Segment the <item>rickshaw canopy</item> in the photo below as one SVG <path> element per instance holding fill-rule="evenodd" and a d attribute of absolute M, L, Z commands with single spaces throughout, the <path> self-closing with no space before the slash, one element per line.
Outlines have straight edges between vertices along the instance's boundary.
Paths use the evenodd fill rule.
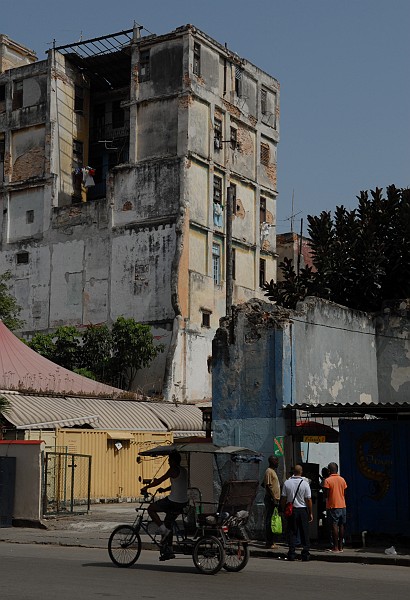
<path fill-rule="evenodd" d="M 166 456 L 176 451 L 182 453 L 204 453 L 218 455 L 222 454 L 229 455 L 233 461 L 255 462 L 259 462 L 263 460 L 263 457 L 260 453 L 245 447 L 235 446 L 220 446 L 207 442 L 183 442 L 179 443 L 178 442 L 171 444 L 158 446 L 151 449 L 140 452 L 138 456 L 149 456 L 151 457 Z"/>

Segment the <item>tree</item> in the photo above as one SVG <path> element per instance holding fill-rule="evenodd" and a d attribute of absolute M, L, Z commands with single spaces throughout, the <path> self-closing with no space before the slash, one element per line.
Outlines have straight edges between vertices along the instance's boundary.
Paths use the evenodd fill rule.
<path fill-rule="evenodd" d="M 284 281 L 276 283 L 272 281 L 264 286 L 267 296 L 276 303 L 282 302 L 285 307 L 294 308 L 298 300 L 308 295 L 318 296 L 352 308 L 367 311 L 378 311 L 385 300 L 401 299 L 410 297 L 410 189 L 399 189 L 392 185 L 387 188 L 385 199 L 380 187 L 369 193 L 363 190 L 357 198 L 359 202 L 357 209 L 349 211 L 343 206 L 337 206 L 333 220 L 330 212 L 323 212 L 318 216 L 308 216 L 310 243 L 313 262 L 316 271 L 304 269 L 297 276 L 290 260 L 279 265 L 284 275 Z"/>
<path fill-rule="evenodd" d="M 24 321 L 18 319 L 21 309 L 16 300 L 10 293 L 8 283 L 12 276 L 11 271 L 7 271 L 0 275 L 0 318 L 7 327 L 12 331 L 20 329 L 24 325 Z"/>
<path fill-rule="evenodd" d="M 74 326 L 65 326 L 57 328 L 54 334 L 36 334 L 28 344 L 33 349 L 43 356 L 64 367 L 101 382 L 125 389 L 130 390 L 133 381 L 138 370 L 149 365 L 156 356 L 165 349 L 162 344 L 155 344 L 150 326 L 138 324 L 134 319 L 126 319 L 120 316 L 113 326 L 112 331 L 105 325 L 89 325 L 82 334 Z"/>
<path fill-rule="evenodd" d="M 114 324 L 112 330 L 112 352 L 113 352 L 111 365 L 113 377 L 118 376 L 118 385 L 123 388 L 129 390 L 138 370 L 149 365 L 156 356 L 165 349 L 162 344 L 155 345 L 154 340 L 150 326 L 137 323 L 134 319 L 127 319 L 123 317 L 119 317 Z"/>

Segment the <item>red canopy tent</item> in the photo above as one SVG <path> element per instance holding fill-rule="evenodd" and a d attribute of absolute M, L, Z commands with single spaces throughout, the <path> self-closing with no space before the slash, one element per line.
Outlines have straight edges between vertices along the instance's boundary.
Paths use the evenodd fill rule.
<path fill-rule="evenodd" d="M 37 353 L 16 337 L 0 319 L 0 389 L 51 394 L 117 397 L 126 393 L 122 390 L 95 381 L 75 373 L 54 363 Z"/>

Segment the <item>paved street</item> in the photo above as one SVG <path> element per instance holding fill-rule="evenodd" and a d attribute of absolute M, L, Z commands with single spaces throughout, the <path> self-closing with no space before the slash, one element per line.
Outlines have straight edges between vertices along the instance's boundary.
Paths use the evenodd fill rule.
<path fill-rule="evenodd" d="M 253 558 L 242 573 L 228 573 L 223 570 L 215 576 L 206 576 L 197 572 L 190 557 L 179 557 L 166 563 L 159 563 L 157 554 L 150 551 L 143 551 L 137 565 L 128 569 L 120 569 L 112 565 L 105 549 L 83 548 L 28 544 L 11 544 L 3 542 L 0 547 L 1 583 L 2 593 L 7 600 L 30 600 L 40 598 L 44 600 L 78 600 L 98 598 L 123 598 L 182 600 L 189 598 L 196 600 L 222 599 L 227 600 L 247 600 L 257 595 L 262 598 L 281 597 L 290 600 L 294 599 L 315 600 L 319 598 L 374 600 L 408 597 L 409 572 L 407 567 L 316 562 L 304 563 L 290 563 L 275 559 Z"/>

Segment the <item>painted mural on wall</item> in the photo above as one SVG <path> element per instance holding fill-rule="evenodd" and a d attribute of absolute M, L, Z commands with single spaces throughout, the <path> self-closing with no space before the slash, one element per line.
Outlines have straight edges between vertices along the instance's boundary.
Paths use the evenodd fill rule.
<path fill-rule="evenodd" d="M 391 432 L 383 429 L 375 431 L 367 432 L 359 437 L 356 444 L 356 457 L 358 470 L 369 482 L 369 498 L 373 500 L 381 500 L 387 493 L 390 488 L 392 478 L 391 474 L 393 462 L 391 436 Z"/>

